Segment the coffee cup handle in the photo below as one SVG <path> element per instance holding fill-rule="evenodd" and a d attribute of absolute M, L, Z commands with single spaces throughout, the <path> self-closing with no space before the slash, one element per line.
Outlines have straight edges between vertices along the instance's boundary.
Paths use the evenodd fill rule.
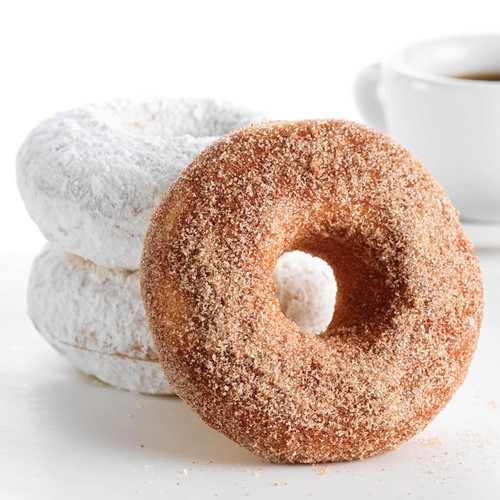
<path fill-rule="evenodd" d="M 382 69 L 380 63 L 375 63 L 363 69 L 358 75 L 354 83 L 354 95 L 357 106 L 363 118 L 369 126 L 386 133 L 388 132 L 386 122 L 383 104 L 380 96 L 381 84 L 381 75 Z"/>

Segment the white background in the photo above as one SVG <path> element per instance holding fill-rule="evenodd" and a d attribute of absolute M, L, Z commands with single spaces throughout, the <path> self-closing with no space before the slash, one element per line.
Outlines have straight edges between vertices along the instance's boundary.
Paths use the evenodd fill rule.
<path fill-rule="evenodd" d="M 24 298 L 31 257 L 43 246 L 43 238 L 26 214 L 15 185 L 15 154 L 26 133 L 43 119 L 60 110 L 114 98 L 161 96 L 211 97 L 261 109 L 274 119 L 333 117 L 361 120 L 352 98 L 352 83 L 359 69 L 388 55 L 397 47 L 425 38 L 450 34 L 499 32 L 499 1 L 421 0 L 413 2 L 391 0 L 295 1 L 93 1 L 20 1 L 0 2 L 0 474 L 0 496 L 11 499 L 42 498 L 232 498 L 322 498 L 497 498 L 500 490 L 500 447 L 498 374 L 500 275 L 500 249 L 484 248 L 479 253 L 484 275 L 487 308 L 478 352 L 466 383 L 443 413 L 420 435 L 396 450 L 365 461 L 321 466 L 275 466 L 265 463 L 208 428 L 177 398 L 148 397 L 116 390 L 80 374 L 42 340 L 26 315 Z"/>
<path fill-rule="evenodd" d="M 261 109 L 276 119 L 331 117 L 361 120 L 352 100 L 352 82 L 357 72 L 367 64 L 385 57 L 398 47 L 420 39 L 448 34 L 494 32 L 500 30 L 500 4 L 495 0 L 424 0 L 409 2 L 393 0 L 293 1 L 254 0 L 250 1 L 153 1 L 33 1 L 1 1 L 0 12 L 0 251 L 30 252 L 41 247 L 43 240 L 25 212 L 15 188 L 15 154 L 26 133 L 43 119 L 58 111 L 118 97 L 155 96 L 180 96 L 213 97 Z"/>

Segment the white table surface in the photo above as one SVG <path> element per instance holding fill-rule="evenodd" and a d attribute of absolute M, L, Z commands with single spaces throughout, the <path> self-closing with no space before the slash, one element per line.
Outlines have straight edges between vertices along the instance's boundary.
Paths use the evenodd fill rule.
<path fill-rule="evenodd" d="M 176 498 L 346 498 L 423 499 L 446 498 L 473 499 L 500 498 L 500 365 L 498 358 L 500 347 L 500 248 L 482 243 L 478 251 L 484 275 L 486 310 L 479 347 L 467 379 L 452 401 L 425 431 L 397 449 L 363 461 L 315 465 L 275 465 L 266 463 L 209 428 L 178 398 L 141 395 L 115 389 L 77 371 L 38 335 L 26 314 L 25 293 L 32 255 L 0 255 L 0 493 L 1 499 Z"/>

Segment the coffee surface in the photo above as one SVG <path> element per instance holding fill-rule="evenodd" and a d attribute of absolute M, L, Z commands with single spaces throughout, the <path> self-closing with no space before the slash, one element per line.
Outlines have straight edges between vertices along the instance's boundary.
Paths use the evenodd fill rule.
<path fill-rule="evenodd" d="M 471 80 L 490 81 L 500 81 L 500 72 L 479 72 L 475 73 L 456 75 L 451 75 L 455 78 Z"/>

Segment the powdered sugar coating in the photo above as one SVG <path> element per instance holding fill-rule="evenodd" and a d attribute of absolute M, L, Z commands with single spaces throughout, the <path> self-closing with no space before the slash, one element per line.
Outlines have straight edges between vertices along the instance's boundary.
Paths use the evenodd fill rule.
<path fill-rule="evenodd" d="M 318 334 L 325 331 L 333 316 L 336 287 L 332 269 L 322 260 L 302 252 L 286 252 L 279 258 L 273 275 L 273 279 L 277 290 L 276 294 L 279 301 L 280 308 L 287 318 L 296 323 L 302 332 Z"/>
<path fill-rule="evenodd" d="M 90 105 L 57 114 L 43 122 L 30 133 L 19 150 L 17 161 L 17 176 L 19 190 L 29 213 L 47 239 L 58 244 L 63 250 L 83 257 L 103 266 L 138 269 L 143 240 L 149 219 L 162 196 L 179 174 L 200 152 L 220 135 L 238 127 L 264 119 L 261 113 L 206 99 L 158 99 L 154 100 L 122 100 L 96 105 Z"/>
<path fill-rule="evenodd" d="M 173 394 L 156 354 L 145 316 L 140 294 L 140 277 L 138 271 L 113 270 L 96 265 L 77 256 L 64 252 L 54 245 L 48 245 L 34 261 L 28 288 L 28 314 L 43 337 L 80 370 L 118 388 L 150 394 Z M 298 251 L 283 255 L 277 265 L 275 280 L 282 307 L 289 318 L 305 331 L 320 331 L 328 322 L 331 312 L 327 298 L 332 295 L 331 282 L 324 264 L 314 261 Z"/>
<path fill-rule="evenodd" d="M 477 258 L 445 193 L 415 157 L 385 135 L 358 124 L 334 120 L 314 120 L 298 122 L 274 122 L 247 127 L 226 135 L 199 155 L 166 194 L 152 218 L 146 238 L 141 269 L 142 295 L 159 358 L 174 389 L 208 424 L 255 453 L 275 462 L 318 462 L 364 458 L 394 447 L 423 429 L 447 403 L 466 376 L 477 342 L 482 315 L 482 282 Z M 334 270 L 338 289 L 333 320 L 322 336 L 304 334 L 280 312 L 271 273 L 283 251 L 298 249 L 323 258 Z"/>
<path fill-rule="evenodd" d="M 159 364 L 148 328 L 141 300 L 138 272 L 113 270 L 96 265 L 77 256 L 66 253 L 50 244 L 34 261 L 28 288 L 28 314 L 42 336 L 80 370 L 116 387 L 144 393 L 161 394 L 174 394 Z"/>

